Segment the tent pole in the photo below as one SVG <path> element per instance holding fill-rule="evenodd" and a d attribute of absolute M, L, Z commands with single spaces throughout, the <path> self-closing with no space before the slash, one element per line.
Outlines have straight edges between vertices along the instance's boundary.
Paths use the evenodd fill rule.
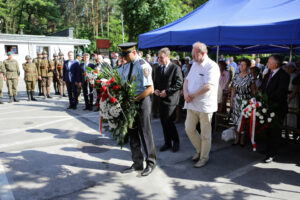
<path fill-rule="evenodd" d="M 292 60 L 293 50 L 293 46 L 291 44 L 290 49 L 289 62 L 293 61 Z"/>
<path fill-rule="evenodd" d="M 217 64 L 219 60 L 219 45 L 217 45 L 216 59 Z"/>

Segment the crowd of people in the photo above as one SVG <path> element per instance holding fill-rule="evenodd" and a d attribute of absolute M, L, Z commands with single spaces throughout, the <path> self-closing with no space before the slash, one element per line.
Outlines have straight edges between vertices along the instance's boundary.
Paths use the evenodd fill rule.
<path fill-rule="evenodd" d="M 289 126 L 299 128 L 299 116 L 288 113 L 288 107 L 298 109 L 299 105 L 300 74 L 296 64 L 291 62 L 283 62 L 280 56 L 271 54 L 265 66 L 260 61 L 260 57 L 252 60 L 242 58 L 237 65 L 232 57 L 226 58 L 222 57 L 217 63 L 208 57 L 206 44 L 195 42 L 191 53 L 192 59 L 188 56 L 181 60 L 178 55 L 171 59 L 171 51 L 167 48 L 160 49 L 157 55 L 146 54 L 144 60 L 142 52 L 136 51 L 134 43 L 126 43 L 119 46 L 120 54 L 112 53 L 110 58 L 94 53 L 91 59 L 89 54 L 77 54 L 75 60 L 73 51 L 68 52 L 68 57 L 66 61 L 62 52 L 53 55 L 53 60 L 49 59 L 46 51 L 39 52 L 37 58 L 33 59 L 29 56 L 24 57 L 26 61 L 23 65 L 28 101 L 36 101 L 34 94 L 36 81 L 38 85 L 39 95 L 46 99 L 51 98 L 50 87 L 54 86 L 55 95 L 66 97 L 66 87 L 68 92 L 69 104 L 68 109 L 76 109 L 82 93 L 84 98 L 85 110 L 93 111 L 93 106 L 97 106 L 95 111 L 99 111 L 99 94 L 94 105 L 94 87 L 85 75 L 87 67 L 94 69 L 101 68 L 104 63 L 112 68 L 116 68 L 121 75 L 127 80 L 131 80 L 136 83 L 136 99 L 139 106 L 139 111 L 136 117 L 134 126 L 128 130 L 129 139 L 132 153 L 133 165 L 122 172 L 127 173 L 136 170 L 143 170 L 142 176 L 148 176 L 156 166 L 156 157 L 150 121 L 152 114 L 155 118 L 159 116 L 162 125 L 164 137 L 164 145 L 160 147 L 160 151 L 171 150 L 176 153 L 180 148 L 180 142 L 175 123 L 180 122 L 185 114 L 185 130 L 196 152 L 192 159 L 195 163 L 194 167 L 202 167 L 208 162 L 211 145 L 212 124 L 213 114 L 218 111 L 227 112 L 227 102 L 230 103 L 232 121 L 235 126 L 236 137 L 233 145 L 244 146 L 244 132 L 238 132 L 237 127 L 242 107 L 238 101 L 250 99 L 259 92 L 265 93 L 272 103 L 271 108 L 279 117 L 279 123 L 283 125 L 284 119 L 288 118 L 287 122 Z M 9 102 L 18 102 L 17 93 L 17 88 L 20 71 L 17 61 L 12 58 L 12 52 L 7 53 L 8 58 L 0 63 L 0 102 L 1 104 L 3 80 L 7 82 Z M 270 126 L 267 130 L 268 141 L 265 162 L 272 162 L 278 150 L 281 135 L 280 130 Z M 143 169 L 143 154 L 141 150 L 141 143 L 145 148 L 147 167 Z"/>

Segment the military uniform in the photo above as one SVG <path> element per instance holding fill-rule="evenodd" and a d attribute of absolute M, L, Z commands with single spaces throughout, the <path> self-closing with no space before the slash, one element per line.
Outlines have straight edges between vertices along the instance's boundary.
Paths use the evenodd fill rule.
<path fill-rule="evenodd" d="M 9 102 L 12 102 L 13 98 L 15 102 L 18 102 L 17 98 L 16 100 L 17 94 L 18 78 L 20 75 L 19 65 L 17 61 L 14 59 L 6 59 L 3 63 L 6 71 L 6 75 L 5 75 L 7 80 L 8 94 L 10 98 Z"/>
<path fill-rule="evenodd" d="M 35 101 L 37 100 L 33 97 L 33 93 L 35 88 L 35 84 L 38 77 L 38 73 L 37 68 L 35 64 L 36 63 L 31 63 L 25 62 L 27 63 L 23 63 L 24 74 L 24 78 L 26 85 L 27 94 L 29 102 L 31 100 Z"/>
<path fill-rule="evenodd" d="M 54 54 L 53 57 L 54 57 L 53 62 L 54 66 L 53 77 L 53 82 L 54 90 L 56 95 L 60 94 L 59 89 L 59 80 L 57 72 L 58 62 L 59 62 L 57 58 L 58 57 L 57 54 Z"/>
<path fill-rule="evenodd" d="M 128 133 L 130 140 L 130 144 L 132 155 L 133 164 L 131 167 L 124 170 L 123 173 L 127 173 L 135 170 L 139 170 L 143 169 L 143 162 L 144 158 L 141 149 L 141 143 L 143 144 L 146 156 L 146 162 L 147 166 L 144 170 L 141 175 L 146 176 L 150 174 L 154 168 L 156 164 L 156 160 L 155 147 L 153 139 L 151 124 L 151 100 L 150 96 L 147 96 L 143 99 L 137 101 L 138 107 L 138 114 L 136 115 L 133 128 L 128 129 Z M 120 74 L 122 82 L 127 80 L 131 80 L 136 86 L 136 95 L 143 93 L 149 86 L 153 87 L 152 73 L 152 69 L 150 65 L 143 59 L 136 55 L 135 59 L 123 66 L 118 69 L 118 73 Z M 123 57 L 135 50 L 134 43 L 126 43 L 119 46 Z"/>
<path fill-rule="evenodd" d="M 31 62 L 35 63 L 35 64 L 37 68 L 37 70 L 38 72 L 39 62 L 43 59 L 39 57 L 39 55 L 41 55 L 40 51 L 39 53 L 38 51 L 38 57 L 33 59 L 33 61 Z M 42 96 L 42 80 L 38 79 L 37 80 L 38 84 L 39 96 Z"/>
<path fill-rule="evenodd" d="M 50 88 L 53 78 L 54 65 L 53 62 L 46 58 L 44 58 L 39 62 L 38 71 L 39 76 L 41 76 L 42 80 L 43 93 L 45 97 L 51 98 L 50 93 Z"/>
<path fill-rule="evenodd" d="M 5 77 L 6 72 L 3 62 L 0 61 L 0 104 L 2 104 L 2 101 L 1 100 L 3 96 L 2 90 L 3 86 L 3 77 Z"/>

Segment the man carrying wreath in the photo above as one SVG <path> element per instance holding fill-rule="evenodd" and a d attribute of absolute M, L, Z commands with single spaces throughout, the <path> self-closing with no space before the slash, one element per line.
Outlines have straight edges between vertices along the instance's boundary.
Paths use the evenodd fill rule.
<path fill-rule="evenodd" d="M 135 49 L 136 43 L 129 42 L 131 43 L 125 43 L 118 46 L 122 57 L 126 58 L 127 64 L 119 68 L 118 71 L 121 77 L 123 83 L 125 81 L 130 81 L 136 84 L 136 102 L 138 105 L 138 114 L 136 115 L 133 127 L 128 129 L 128 133 L 129 137 L 133 163 L 131 167 L 125 169 L 122 173 L 129 173 L 138 170 L 143 170 L 141 174 L 143 176 L 147 176 L 152 172 L 156 165 L 156 160 L 155 147 L 152 133 L 151 122 L 151 101 L 150 96 L 154 91 L 152 77 L 152 69 L 150 65 L 143 59 L 139 57 Z M 144 149 L 146 156 L 146 169 L 143 168 L 143 162 L 144 158 L 141 149 L 141 143 L 143 143 Z"/>

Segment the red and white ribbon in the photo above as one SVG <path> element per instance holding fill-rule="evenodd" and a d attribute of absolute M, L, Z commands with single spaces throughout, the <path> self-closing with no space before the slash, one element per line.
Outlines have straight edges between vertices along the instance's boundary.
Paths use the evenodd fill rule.
<path fill-rule="evenodd" d="M 241 112 L 238 124 L 238 130 L 240 134 L 243 130 L 244 125 L 246 117 L 245 118 L 246 113 L 250 113 L 249 133 L 249 137 L 250 137 L 253 149 L 253 151 L 256 151 L 255 134 L 256 116 L 256 108 L 260 107 L 262 106 L 261 102 L 257 102 L 255 98 L 251 98 L 249 101 L 249 105 L 244 109 Z"/>

